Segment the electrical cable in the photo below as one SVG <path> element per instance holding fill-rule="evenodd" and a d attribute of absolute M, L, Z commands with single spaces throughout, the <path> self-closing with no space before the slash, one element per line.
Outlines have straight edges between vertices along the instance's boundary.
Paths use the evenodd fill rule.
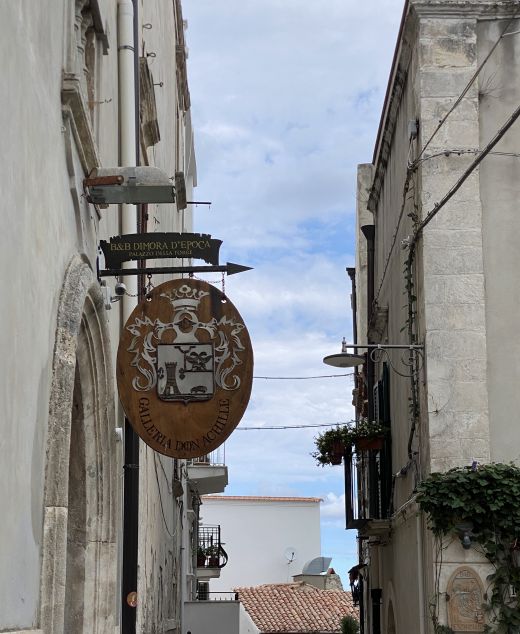
<path fill-rule="evenodd" d="M 518 31 L 507 33 L 507 31 L 520 12 L 520 4 L 506 25 L 500 36 L 490 50 L 471 78 L 466 86 L 450 109 L 443 117 L 430 137 L 419 153 L 417 159 L 412 163 L 409 162 L 409 170 L 405 181 L 403 195 L 403 201 L 395 231 L 392 238 L 392 242 L 385 264 L 379 287 L 374 299 L 374 304 L 376 304 L 380 294 L 392 254 L 397 238 L 398 232 L 406 204 L 406 197 L 409 188 L 410 174 L 410 169 L 415 167 L 425 159 L 421 159 L 421 157 L 436 135 L 444 124 L 451 113 L 455 110 L 469 90 L 471 86 L 477 78 L 494 51 L 504 37 L 515 34 L 520 32 Z M 436 156 L 443 154 L 445 152 L 439 152 Z M 409 153 L 410 153 L 411 144 L 410 142 Z"/>
<path fill-rule="evenodd" d="M 281 376 L 254 376 L 253 379 L 276 380 L 305 380 L 327 378 L 334 378 L 343 377 L 354 376 L 355 373 L 351 373 L 328 375 L 304 376 L 297 377 L 295 376 L 289 376 L 285 377 Z"/>
<path fill-rule="evenodd" d="M 410 246 L 415 244 L 424 228 L 433 218 L 449 201 L 476 168 L 497 144 L 520 116 L 520 106 L 518 106 L 509 118 L 482 151 L 463 173 L 453 186 L 425 217 L 417 228 L 412 238 Z"/>
<path fill-rule="evenodd" d="M 174 533 L 172 533 L 169 527 L 167 522 L 163 504 L 161 489 L 155 456 L 154 452 L 154 467 L 156 479 L 158 490 L 161 513 L 164 525 L 167 532 L 170 537 L 174 538 Z"/>
<path fill-rule="evenodd" d="M 426 149 L 442 127 L 450 115 L 457 107 L 461 102 L 465 96 L 495 50 L 504 37 L 509 34 L 506 33 L 512 23 L 517 17 L 520 11 L 520 7 L 519 5 L 515 12 L 505 27 L 498 39 L 492 47 L 471 78 L 468 83 L 452 106 L 440 121 L 430 137 L 419 153 L 418 159 L 420 158 Z"/>
<path fill-rule="evenodd" d="M 314 428 L 333 427 L 347 425 L 352 424 L 356 422 L 355 420 L 350 420 L 352 421 L 324 424 L 295 425 L 291 426 L 274 426 L 252 427 L 237 427 L 236 430 L 238 431 L 261 430 L 280 430 L 295 429 Z"/>
<path fill-rule="evenodd" d="M 460 156 L 466 154 L 479 154 L 483 151 L 477 148 L 469 149 L 455 148 L 444 150 L 428 155 L 414 162 L 414 167 L 427 161 L 431 159 L 437 158 L 441 156 L 445 156 L 447 157 L 453 154 Z M 489 152 L 489 156 L 500 156 L 520 158 L 520 153 L 495 151 L 496 152 Z"/>

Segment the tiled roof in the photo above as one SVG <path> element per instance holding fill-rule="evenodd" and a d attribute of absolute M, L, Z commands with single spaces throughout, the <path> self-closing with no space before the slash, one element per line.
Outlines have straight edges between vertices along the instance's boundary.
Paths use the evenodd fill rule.
<path fill-rule="evenodd" d="M 349 615 L 359 618 L 358 609 L 354 607 L 350 592 L 335 590 L 322 590 L 304 582 L 285 584 L 270 584 L 247 588 L 236 588 L 235 590 L 248 613 L 262 634 L 306 634 L 311 633 L 329 634 L 341 632 L 341 620 L 344 616 Z"/>
<path fill-rule="evenodd" d="M 232 496 L 210 495 L 201 496 L 203 500 L 232 501 L 241 501 L 264 502 L 292 502 L 319 503 L 323 500 L 321 498 L 307 497 L 280 497 L 258 496 Z"/>

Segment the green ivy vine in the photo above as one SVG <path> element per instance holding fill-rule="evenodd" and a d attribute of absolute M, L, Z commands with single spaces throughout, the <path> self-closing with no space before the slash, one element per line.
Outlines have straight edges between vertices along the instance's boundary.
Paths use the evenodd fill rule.
<path fill-rule="evenodd" d="M 470 527 L 471 546 L 479 549 L 494 567 L 494 573 L 488 577 L 491 591 L 486 594 L 486 604 L 482 607 L 487 611 L 489 623 L 484 631 L 505 634 L 515 634 L 520 632 L 520 555 L 520 468 L 512 464 L 491 463 L 486 465 L 451 469 L 444 473 L 434 473 L 418 485 L 417 503 L 428 516 L 430 527 L 436 537 L 441 538 L 457 530 L 463 523 Z M 434 627 L 440 627 L 434 620 Z"/>

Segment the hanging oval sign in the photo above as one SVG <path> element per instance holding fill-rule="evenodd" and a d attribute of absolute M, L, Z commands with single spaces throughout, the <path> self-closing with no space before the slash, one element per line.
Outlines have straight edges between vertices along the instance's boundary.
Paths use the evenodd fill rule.
<path fill-rule="evenodd" d="M 222 444 L 237 426 L 246 409 L 252 388 L 253 352 L 248 332 L 237 309 L 218 289 L 204 281 L 189 279 L 177 279 L 159 285 L 135 308 L 125 325 L 119 345 L 117 357 L 117 380 L 119 394 L 126 416 L 141 439 L 156 451 L 171 457 L 187 459 L 204 456 Z"/>

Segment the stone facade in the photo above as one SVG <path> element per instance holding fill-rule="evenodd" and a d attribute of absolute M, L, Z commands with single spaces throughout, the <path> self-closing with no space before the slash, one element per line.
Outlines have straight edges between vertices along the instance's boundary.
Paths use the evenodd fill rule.
<path fill-rule="evenodd" d="M 520 133 L 514 125 L 495 149 L 425 227 L 417 241 L 413 268 L 414 332 L 424 351 L 418 364 L 418 418 L 413 432 L 409 408 L 411 393 L 410 380 L 390 370 L 390 413 L 392 429 L 392 499 L 389 530 L 376 530 L 376 521 L 364 526 L 363 554 L 365 590 L 365 633 L 372 632 L 375 623 L 373 589 L 382 591 L 382 632 L 433 632 L 428 601 L 434 595 L 440 595 L 438 619 L 458 631 L 484 631 L 482 619 L 473 627 L 444 600 L 461 564 L 477 591 L 491 570 L 474 549 L 464 552 L 457 537 L 446 543 L 442 566 L 424 517 L 418 516 L 413 494 L 416 483 L 431 472 L 478 463 L 519 461 L 520 432 L 511 426 L 510 416 L 520 405 L 518 390 L 518 337 L 512 300 L 520 293 L 516 273 L 520 261 L 513 236 L 518 235 L 519 224 L 515 202 L 520 192 L 516 150 Z M 383 344 L 409 344 L 404 270 L 415 223 L 420 223 L 439 203 L 514 110 L 520 99 L 518 51 L 519 20 L 513 20 L 514 2 L 434 0 L 407 1 L 374 158 L 372 186 L 368 202 L 358 201 L 358 225 L 365 223 L 368 210 L 375 228 L 375 311 L 388 308 L 388 320 L 377 340 Z M 358 284 L 358 340 L 363 342 L 371 309 L 359 295 L 366 292 L 366 283 Z M 366 240 L 358 231 L 358 277 L 363 274 Z M 388 351 L 388 361 L 403 372 L 397 351 Z M 360 187 L 366 188 L 367 166 L 360 166 Z M 500 38 L 507 24 L 512 35 Z M 383 365 L 377 364 L 378 377 Z"/>
<path fill-rule="evenodd" d="M 102 287 L 96 276 L 99 240 L 121 233 L 121 209 L 116 205 L 103 210 L 88 204 L 83 192 L 83 180 L 95 166 L 120 166 L 120 68 L 118 60 L 118 10 L 123 0 L 58 0 L 49 4 L 23 0 L 1 4 L 0 51 L 6 63 L 1 67 L 0 114 L 2 121 L 4 162 L 0 177 L 5 212 L 0 251 L 1 279 L 4 301 L 0 302 L 2 445 L 0 500 L 3 516 L 0 552 L 0 631 L 57 634 L 67 632 L 95 634 L 121 632 L 122 489 L 125 470 L 121 430 L 125 421 L 114 389 L 114 362 L 123 316 L 121 304 L 109 301 L 115 280 Z M 137 632 L 182 632 L 182 601 L 193 598 L 189 510 L 192 498 L 185 468 L 140 446 Z M 139 9 L 138 42 L 142 78 L 140 164 L 158 166 L 169 175 L 183 172 L 189 199 L 196 180 L 185 56 L 184 28 L 180 0 L 134 2 Z M 171 205 L 148 205 L 148 227 L 168 231 L 191 231 L 191 211 Z"/>

